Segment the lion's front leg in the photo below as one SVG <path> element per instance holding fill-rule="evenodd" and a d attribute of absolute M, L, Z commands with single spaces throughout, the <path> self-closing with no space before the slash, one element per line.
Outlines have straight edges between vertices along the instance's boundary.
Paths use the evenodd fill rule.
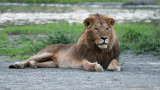
<path fill-rule="evenodd" d="M 110 63 L 108 67 L 108 70 L 113 71 L 120 71 L 121 69 L 118 65 L 118 60 L 117 59 L 113 59 Z"/>
<path fill-rule="evenodd" d="M 103 71 L 103 67 L 99 64 L 97 62 L 93 63 L 92 63 L 87 60 L 83 60 L 82 62 L 83 66 L 83 69 L 89 71 L 93 71 L 102 72 Z"/>

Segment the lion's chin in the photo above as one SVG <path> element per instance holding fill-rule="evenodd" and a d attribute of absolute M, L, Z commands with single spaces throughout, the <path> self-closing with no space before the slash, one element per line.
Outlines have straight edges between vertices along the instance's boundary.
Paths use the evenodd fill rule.
<path fill-rule="evenodd" d="M 106 49 L 107 47 L 107 45 L 98 45 L 98 47 L 102 49 Z"/>

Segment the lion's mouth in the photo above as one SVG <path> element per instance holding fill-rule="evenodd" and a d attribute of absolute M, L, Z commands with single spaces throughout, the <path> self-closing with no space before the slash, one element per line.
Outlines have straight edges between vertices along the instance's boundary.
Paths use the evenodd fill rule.
<path fill-rule="evenodd" d="M 108 44 L 104 42 L 100 44 L 97 45 L 106 45 Z"/>
<path fill-rule="evenodd" d="M 104 43 L 98 44 L 98 47 L 102 49 L 106 49 L 108 45 L 106 44 L 108 43 L 102 42 Z"/>

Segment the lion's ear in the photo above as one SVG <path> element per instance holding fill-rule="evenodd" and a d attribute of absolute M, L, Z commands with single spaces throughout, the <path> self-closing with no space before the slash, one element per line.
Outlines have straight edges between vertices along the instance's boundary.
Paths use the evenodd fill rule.
<path fill-rule="evenodd" d="M 93 24 L 94 20 L 93 18 L 89 17 L 90 18 L 86 18 L 83 23 L 84 24 L 86 28 L 88 28 Z"/>
<path fill-rule="evenodd" d="M 106 17 L 108 16 L 103 16 L 103 17 L 109 25 L 113 26 L 115 24 L 115 20 L 112 18 Z"/>
<path fill-rule="evenodd" d="M 115 20 L 113 18 L 109 18 L 110 25 L 114 26 L 113 25 L 115 24 Z"/>

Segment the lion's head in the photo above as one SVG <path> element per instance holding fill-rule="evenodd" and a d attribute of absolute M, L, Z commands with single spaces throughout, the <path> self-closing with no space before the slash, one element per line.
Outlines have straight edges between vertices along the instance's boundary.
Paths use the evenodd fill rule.
<path fill-rule="evenodd" d="M 111 60 L 116 59 L 118 60 L 120 52 L 120 44 L 118 38 L 114 29 L 113 28 L 114 23 L 115 25 L 115 20 L 104 15 L 98 14 L 94 14 L 92 15 L 91 15 L 87 18 L 84 21 L 85 28 L 83 32 L 78 40 L 79 41 L 75 44 L 76 46 L 76 50 L 75 54 L 77 55 L 77 58 L 84 59 L 86 59 L 90 61 L 91 62 L 96 62 L 96 61 L 102 65 L 106 70 Z"/>
<path fill-rule="evenodd" d="M 115 22 L 116 21 L 112 18 L 110 18 L 106 16 L 98 14 L 95 14 L 91 15 L 87 18 L 84 20 L 84 24 L 86 28 L 85 32 L 86 31 L 88 35 L 87 37 L 89 38 L 89 36 L 91 40 L 92 38 L 92 43 L 94 40 L 94 44 L 100 48 L 101 49 L 107 49 L 107 48 L 110 44 L 109 45 L 110 39 L 111 41 L 113 39 L 113 35 L 114 33 L 112 25 L 113 26 Z"/>

